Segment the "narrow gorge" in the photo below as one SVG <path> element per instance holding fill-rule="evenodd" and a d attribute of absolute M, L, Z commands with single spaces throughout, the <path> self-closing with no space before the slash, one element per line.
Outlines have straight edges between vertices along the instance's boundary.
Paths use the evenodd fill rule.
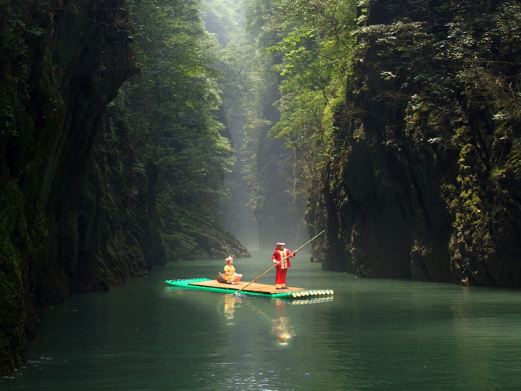
<path fill-rule="evenodd" d="M 190 272 L 209 261 L 214 275 L 227 256 L 249 258 L 252 248 L 258 259 L 277 242 L 285 241 L 293 248 L 326 229 L 312 245 L 309 269 L 347 273 L 355 276 L 438 282 L 455 289 L 455 285 L 508 288 L 521 288 L 521 4 L 513 0 L 159 0 L 0 0 L 0 374 L 11 374 L 27 362 L 30 339 L 37 335 L 41 312 L 79 292 L 108 291 L 134 277 L 145 277 L 169 263 L 191 262 Z M 272 265 L 268 263 L 249 264 L 251 271 Z M 236 301 L 224 304 L 226 316 Z"/>

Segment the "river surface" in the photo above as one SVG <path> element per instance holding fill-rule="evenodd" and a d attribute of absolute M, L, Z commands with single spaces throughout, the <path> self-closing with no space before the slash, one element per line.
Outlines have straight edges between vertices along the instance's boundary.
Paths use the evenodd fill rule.
<path fill-rule="evenodd" d="M 516 291 L 469 288 L 443 284 L 390 280 L 357 279 L 348 274 L 323 272 L 319 265 L 309 263 L 307 255 L 301 254 L 288 274 L 288 285 L 309 288 L 330 288 L 335 290 L 334 300 L 289 301 L 197 291 L 181 290 L 165 286 L 163 280 L 204 276 L 213 278 L 225 262 L 213 261 L 170 263 L 163 268 L 154 270 L 149 277 L 134 280 L 109 292 L 77 295 L 66 302 L 43 310 L 36 338 L 31 342 L 29 363 L 12 377 L 0 379 L 0 390 L 45 390 L 62 391 L 99 390 L 281 390 L 376 390 L 444 390 L 521 390 L 521 293 Z M 236 260 L 237 271 L 245 274 L 245 280 L 251 279 L 270 266 L 270 253 L 256 253 L 252 258 Z M 261 282 L 272 283 L 274 273 L 269 273 Z"/>

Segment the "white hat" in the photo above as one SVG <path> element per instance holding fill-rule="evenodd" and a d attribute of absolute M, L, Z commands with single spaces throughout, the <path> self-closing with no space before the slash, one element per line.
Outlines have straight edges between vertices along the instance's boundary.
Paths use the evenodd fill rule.
<path fill-rule="evenodd" d="M 276 245 L 279 246 L 285 246 L 285 243 L 283 242 L 277 242 Z"/>
<path fill-rule="evenodd" d="M 225 259 L 226 262 L 231 261 L 233 261 L 233 257 L 230 256 Z"/>

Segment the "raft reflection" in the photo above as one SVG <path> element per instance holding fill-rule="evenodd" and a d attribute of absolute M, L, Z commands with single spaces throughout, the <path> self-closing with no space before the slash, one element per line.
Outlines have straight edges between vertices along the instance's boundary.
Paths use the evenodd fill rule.
<path fill-rule="evenodd" d="M 224 317 L 228 325 L 233 325 L 235 312 L 242 304 L 249 308 L 271 323 L 271 334 L 275 336 L 276 343 L 280 346 L 287 346 L 296 335 L 286 310 L 286 306 L 290 306 L 330 302 L 334 300 L 333 296 L 296 299 L 291 300 L 285 299 L 272 299 L 275 311 L 274 316 L 270 316 L 252 303 L 257 299 L 245 298 L 244 300 L 239 296 L 232 294 L 225 294 L 223 297 L 223 309 Z"/>
<path fill-rule="evenodd" d="M 334 296 L 329 296 L 327 297 L 318 297 L 302 299 L 296 299 L 289 301 L 288 302 L 289 305 L 295 305 L 314 304 L 321 303 L 330 302 L 334 300 Z"/>

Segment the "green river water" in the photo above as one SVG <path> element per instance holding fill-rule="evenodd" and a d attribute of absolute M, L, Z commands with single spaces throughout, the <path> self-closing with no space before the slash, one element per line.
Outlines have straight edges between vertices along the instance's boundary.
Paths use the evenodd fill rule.
<path fill-rule="evenodd" d="M 521 293 L 516 291 L 470 288 L 444 284 L 389 280 L 357 279 L 347 274 L 322 272 L 319 265 L 308 263 L 308 257 L 303 254 L 296 258 L 288 276 L 288 285 L 309 288 L 330 288 L 335 290 L 334 300 L 325 301 L 289 301 L 197 291 L 180 290 L 164 285 L 165 278 L 214 277 L 225 263 L 220 261 L 170 263 L 163 268 L 154 270 L 149 277 L 134 280 L 109 292 L 76 295 L 64 303 L 43 310 L 36 338 L 31 342 L 29 363 L 13 376 L 0 379 L 0 390 L 44 390 L 63 391 L 98 390 L 334 390 L 420 390 L 521 390 Z M 245 281 L 252 278 L 270 266 L 270 253 L 256 253 L 252 258 L 236 260 L 237 271 L 245 274 Z M 272 283 L 274 273 L 269 273 L 261 282 Z"/>

